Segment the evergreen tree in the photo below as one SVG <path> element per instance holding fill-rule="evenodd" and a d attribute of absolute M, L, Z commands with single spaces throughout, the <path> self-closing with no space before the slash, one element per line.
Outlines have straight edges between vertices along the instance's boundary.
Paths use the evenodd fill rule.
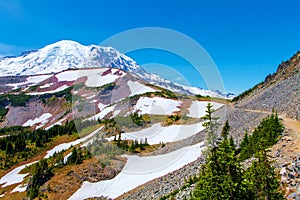
<path fill-rule="evenodd" d="M 232 199 L 249 200 L 258 199 L 279 200 L 284 199 L 282 194 L 279 189 L 280 184 L 277 179 L 274 169 L 271 165 L 271 162 L 268 160 L 265 148 L 265 141 L 262 140 L 261 142 L 256 144 L 257 148 L 261 150 L 256 153 L 257 161 L 253 161 L 252 164 L 245 172 L 241 166 L 241 161 L 238 157 L 233 138 L 227 139 L 229 132 L 226 130 L 230 130 L 229 124 L 225 123 L 222 133 L 223 139 L 217 146 L 211 149 L 206 160 L 206 163 L 202 165 L 199 175 L 198 183 L 192 195 L 192 199 L 202 199 L 215 200 Z M 243 139 L 244 145 L 248 144 L 252 144 L 251 140 L 257 140 L 250 137 L 249 143 L 247 141 L 248 136 L 246 132 L 245 138 Z M 274 122 L 268 123 L 264 122 L 262 126 L 258 129 L 264 129 Z M 278 125 L 278 130 L 281 128 Z"/>
<path fill-rule="evenodd" d="M 213 148 L 208 156 L 205 164 L 200 172 L 199 176 L 199 180 L 194 192 L 192 199 L 242 199 L 244 193 L 242 185 L 242 168 L 236 156 L 235 145 L 231 145 L 229 140 L 225 137 L 219 144 L 218 146 Z M 229 134 L 229 130 L 230 128 L 228 123 L 226 123 L 223 128 L 224 132 L 224 136 Z"/>
<path fill-rule="evenodd" d="M 210 103 L 208 103 L 208 105 L 206 107 L 207 110 L 206 111 L 205 110 L 206 114 L 204 117 L 200 118 L 207 121 L 203 123 L 203 126 L 206 128 L 207 132 L 206 138 L 208 145 L 208 150 L 213 148 L 216 147 L 217 138 L 216 131 L 218 127 L 218 123 L 215 121 L 219 118 L 215 117 L 213 117 L 212 114 L 215 110 L 212 107 L 214 106 Z"/>
<path fill-rule="evenodd" d="M 283 126 L 279 119 L 277 114 L 271 114 L 273 115 L 267 117 L 262 120 L 257 128 L 256 128 L 251 136 L 248 136 L 248 133 L 246 132 L 245 136 L 241 143 L 239 151 L 240 151 L 240 160 L 244 160 L 253 156 L 258 152 L 263 150 L 275 144 L 278 140 L 278 138 L 283 130 Z"/>
<path fill-rule="evenodd" d="M 279 200 L 284 199 L 283 195 L 282 194 L 279 190 L 280 184 L 277 178 L 273 167 L 272 166 L 270 161 L 268 160 L 266 150 L 263 150 L 257 153 L 257 161 L 253 161 L 252 165 L 249 167 L 244 175 L 244 185 L 247 185 L 247 198 L 252 199 L 270 199 Z"/>
<path fill-rule="evenodd" d="M 226 120 L 225 125 L 223 127 L 221 134 L 222 138 L 226 140 L 228 137 L 230 130 L 230 126 L 228 120 Z"/>
<path fill-rule="evenodd" d="M 235 145 L 233 137 L 231 136 L 229 141 L 231 148 L 232 146 L 235 150 L 236 149 L 236 145 Z"/>
<path fill-rule="evenodd" d="M 67 160 L 67 164 L 78 164 L 82 163 L 82 152 L 80 146 L 78 149 L 75 147 L 74 147 L 71 154 L 68 158 Z"/>
<path fill-rule="evenodd" d="M 14 149 L 12 143 L 11 142 L 7 142 L 6 147 L 6 153 L 9 154 L 13 153 Z"/>

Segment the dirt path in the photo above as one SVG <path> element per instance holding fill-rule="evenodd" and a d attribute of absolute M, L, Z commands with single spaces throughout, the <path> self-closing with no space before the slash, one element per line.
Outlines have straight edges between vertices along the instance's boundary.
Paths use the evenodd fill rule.
<path fill-rule="evenodd" d="M 300 135 L 300 121 L 297 121 L 290 118 L 288 118 L 282 115 L 279 115 L 279 119 L 280 117 L 283 121 L 284 126 L 288 129 L 290 129 L 294 131 L 299 135 Z M 251 112 L 267 114 L 272 114 L 272 112 L 259 110 L 244 109 L 232 107 L 233 109 L 246 111 L 247 112 Z"/>

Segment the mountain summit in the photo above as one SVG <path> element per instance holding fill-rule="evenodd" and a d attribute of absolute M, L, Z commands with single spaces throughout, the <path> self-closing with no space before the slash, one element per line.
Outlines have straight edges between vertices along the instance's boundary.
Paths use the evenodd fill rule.
<path fill-rule="evenodd" d="M 227 98 L 232 98 L 234 94 L 223 94 L 218 91 L 213 91 L 202 89 L 195 87 L 189 87 L 168 81 L 155 74 L 148 73 L 142 68 L 132 59 L 111 47 L 105 47 L 94 45 L 85 46 L 77 42 L 68 40 L 63 40 L 49 45 L 37 50 L 26 51 L 17 57 L 5 57 L 0 60 L 0 76 L 18 76 L 29 75 L 46 74 L 57 73 L 69 69 L 94 68 L 116 68 L 136 75 L 147 82 L 179 93 L 190 95 L 197 95 Z"/>
<path fill-rule="evenodd" d="M 38 50 L 27 51 L 16 57 L 7 57 L 0 60 L 0 71 L 2 76 L 29 75 L 56 73 L 67 69 L 74 68 L 108 67 L 117 68 L 134 73 L 143 71 L 132 59 L 120 53 L 112 47 L 102 47 L 95 45 L 84 46 L 74 41 L 64 40 L 46 46 Z"/>

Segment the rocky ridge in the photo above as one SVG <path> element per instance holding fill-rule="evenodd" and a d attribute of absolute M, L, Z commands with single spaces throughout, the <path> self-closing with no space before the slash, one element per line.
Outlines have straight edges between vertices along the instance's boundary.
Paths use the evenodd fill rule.
<path fill-rule="evenodd" d="M 300 52 L 297 52 L 290 60 L 281 63 L 275 73 L 266 77 L 264 82 L 258 85 L 247 95 L 237 102 L 235 104 L 236 107 L 245 109 L 260 110 L 267 111 L 271 112 L 274 108 L 278 113 L 285 115 L 290 118 L 300 120 Z"/>

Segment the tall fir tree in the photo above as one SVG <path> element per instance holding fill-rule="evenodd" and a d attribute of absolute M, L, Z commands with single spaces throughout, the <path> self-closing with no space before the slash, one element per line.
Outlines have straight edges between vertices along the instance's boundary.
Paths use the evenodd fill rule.
<path fill-rule="evenodd" d="M 230 128 L 229 123 L 225 123 L 224 127 L 222 132 L 224 137 L 218 146 L 212 148 L 210 153 L 207 159 L 205 164 L 202 168 L 199 175 L 199 180 L 193 194 L 192 199 L 196 200 L 197 199 L 242 199 L 244 193 L 242 185 L 242 176 L 243 172 L 240 164 L 237 159 L 235 145 L 230 143 L 232 142 L 227 138 Z"/>
<path fill-rule="evenodd" d="M 213 109 L 213 105 L 210 103 L 208 103 L 206 107 L 206 115 L 201 118 L 202 119 L 206 121 L 203 124 L 204 128 L 205 127 L 207 132 L 206 137 L 207 144 L 208 150 L 212 149 L 215 147 L 216 147 L 217 140 L 217 136 L 216 131 L 217 131 L 218 125 L 217 121 L 218 117 L 215 117 L 212 115 L 215 110 Z"/>
<path fill-rule="evenodd" d="M 252 165 L 248 168 L 243 177 L 244 183 L 242 184 L 247 185 L 247 192 L 246 194 L 248 199 L 258 199 L 265 200 L 263 199 L 272 200 L 283 200 L 284 198 L 282 192 L 278 189 L 280 188 L 280 184 L 278 180 L 275 172 L 274 167 L 272 167 L 271 163 L 268 159 L 267 153 L 266 150 L 261 150 L 263 151 L 258 152 L 256 156 L 257 156 L 257 160 L 253 161 Z"/>

